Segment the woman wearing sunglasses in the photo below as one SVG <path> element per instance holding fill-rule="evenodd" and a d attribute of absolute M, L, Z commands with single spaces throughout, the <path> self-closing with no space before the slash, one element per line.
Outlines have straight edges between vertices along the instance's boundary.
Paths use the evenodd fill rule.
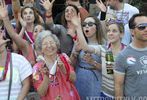
<path fill-rule="evenodd" d="M 102 76 L 101 71 L 101 56 L 94 53 L 98 51 L 94 50 L 92 52 L 87 49 L 85 49 L 85 44 L 91 49 L 94 48 L 98 48 L 99 45 L 103 45 L 105 41 L 104 40 L 106 39 L 104 39 L 102 27 L 100 21 L 96 18 L 92 16 L 87 17 L 82 24 L 82 28 L 81 25 L 81 23 L 80 18 L 79 18 L 76 16 L 73 17 L 72 18 L 72 23 L 75 25 L 77 33 L 77 43 L 79 43 L 79 45 L 74 44 L 76 45 L 75 50 L 73 50 L 72 56 L 74 56 L 75 52 L 73 51 L 77 50 L 76 48 L 78 47 L 82 49 L 79 52 L 79 54 L 75 60 L 77 59 L 76 67 L 76 71 L 77 79 L 75 83 L 77 89 L 81 98 L 81 100 L 84 100 L 92 98 L 97 98 L 97 100 L 100 96 L 101 88 L 101 80 Z M 85 43 L 84 45 L 83 40 Z"/>
<path fill-rule="evenodd" d="M 115 63 L 108 64 L 110 63 L 106 63 L 107 59 L 106 57 L 107 53 L 107 51 L 111 51 L 112 53 L 112 58 L 113 56 L 115 61 L 115 58 L 120 51 L 124 49 L 125 45 L 121 43 L 121 39 L 123 35 L 124 31 L 123 24 L 117 23 L 115 22 L 117 21 L 109 22 L 109 23 L 107 27 L 107 32 L 108 46 L 102 46 L 102 44 L 95 44 L 95 47 L 88 44 L 92 41 L 89 40 L 96 39 L 96 35 L 94 33 L 92 39 L 89 37 L 88 41 L 89 39 L 88 43 L 87 43 L 84 37 L 85 34 L 86 37 L 88 37 L 88 34 L 91 35 L 93 30 L 94 32 L 95 23 L 97 22 L 91 20 L 88 20 L 88 18 L 85 19 L 84 23 L 82 23 L 82 26 L 84 27 L 80 28 L 80 20 L 76 19 L 78 18 L 73 18 L 73 22 L 77 27 L 78 38 L 79 44 L 83 44 L 80 46 L 82 50 L 91 53 L 93 53 L 98 56 L 101 56 L 101 60 L 102 68 L 101 66 L 98 68 L 102 70 L 102 90 L 100 90 L 101 92 L 101 98 L 105 99 L 106 98 L 113 99 L 114 95 L 114 82 L 113 73 L 110 73 L 110 69 L 110 67 L 112 71 L 111 72 L 113 72 L 113 65 Z M 95 62 L 95 61 L 90 65 L 95 65 L 96 69 L 98 67 L 98 63 L 100 62 Z M 100 27 L 97 29 L 100 30 Z M 77 78 L 78 80 L 78 76 L 77 74 Z M 92 28 L 91 29 L 91 30 L 88 29 Z M 82 32 L 82 28 L 83 30 L 83 32 Z M 84 34 L 83 36 L 83 33 L 84 31 Z M 89 59 L 89 58 L 90 57 L 86 58 Z M 108 67 L 109 69 L 107 69 Z M 85 23 L 86 22 L 88 23 Z M 99 37 L 100 39 L 100 36 Z"/>

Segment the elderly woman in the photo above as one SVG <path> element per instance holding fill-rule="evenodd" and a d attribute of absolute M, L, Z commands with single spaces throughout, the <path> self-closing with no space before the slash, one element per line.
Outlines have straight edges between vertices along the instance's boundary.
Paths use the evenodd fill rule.
<path fill-rule="evenodd" d="M 41 31 L 43 32 L 39 33 L 36 39 L 35 44 L 36 49 L 41 52 L 42 56 L 42 60 L 35 64 L 33 68 L 33 82 L 34 86 L 38 93 L 41 97 L 41 100 L 61 100 L 59 99 L 66 100 L 79 100 L 79 97 L 75 88 L 72 82 L 76 81 L 75 80 L 75 73 L 69 63 L 70 62 L 68 57 L 64 54 L 58 54 L 58 52 L 60 45 L 59 41 L 56 36 L 49 31 Z"/>

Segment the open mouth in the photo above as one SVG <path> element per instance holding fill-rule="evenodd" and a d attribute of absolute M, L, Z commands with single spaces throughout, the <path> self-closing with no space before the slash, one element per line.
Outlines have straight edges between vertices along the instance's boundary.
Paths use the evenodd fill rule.
<path fill-rule="evenodd" d="M 86 33 L 90 32 L 88 31 L 90 30 L 85 30 Z"/>

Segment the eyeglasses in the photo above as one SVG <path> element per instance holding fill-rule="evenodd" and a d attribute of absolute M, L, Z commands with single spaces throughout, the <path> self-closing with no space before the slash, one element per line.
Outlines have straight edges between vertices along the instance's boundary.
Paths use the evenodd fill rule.
<path fill-rule="evenodd" d="M 141 31 L 145 29 L 147 27 L 147 23 L 142 23 L 140 24 L 135 26 L 135 28 L 136 28 Z"/>
<path fill-rule="evenodd" d="M 89 27 L 93 27 L 91 26 L 96 25 L 96 23 L 92 22 L 87 22 L 89 23 L 84 22 L 83 21 L 82 26 L 85 27 L 88 25 Z"/>

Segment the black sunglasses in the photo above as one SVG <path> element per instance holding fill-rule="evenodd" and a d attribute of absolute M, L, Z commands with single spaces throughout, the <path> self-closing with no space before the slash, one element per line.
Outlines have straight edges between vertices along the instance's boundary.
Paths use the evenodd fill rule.
<path fill-rule="evenodd" d="M 135 26 L 135 28 L 136 28 L 141 31 L 145 29 L 147 27 L 147 23 L 142 23 L 140 24 Z"/>
<path fill-rule="evenodd" d="M 94 25 L 96 25 L 96 23 L 92 22 L 87 22 L 89 23 L 83 22 L 82 25 L 83 27 L 87 27 L 85 26 L 88 25 L 90 27 Z"/>

